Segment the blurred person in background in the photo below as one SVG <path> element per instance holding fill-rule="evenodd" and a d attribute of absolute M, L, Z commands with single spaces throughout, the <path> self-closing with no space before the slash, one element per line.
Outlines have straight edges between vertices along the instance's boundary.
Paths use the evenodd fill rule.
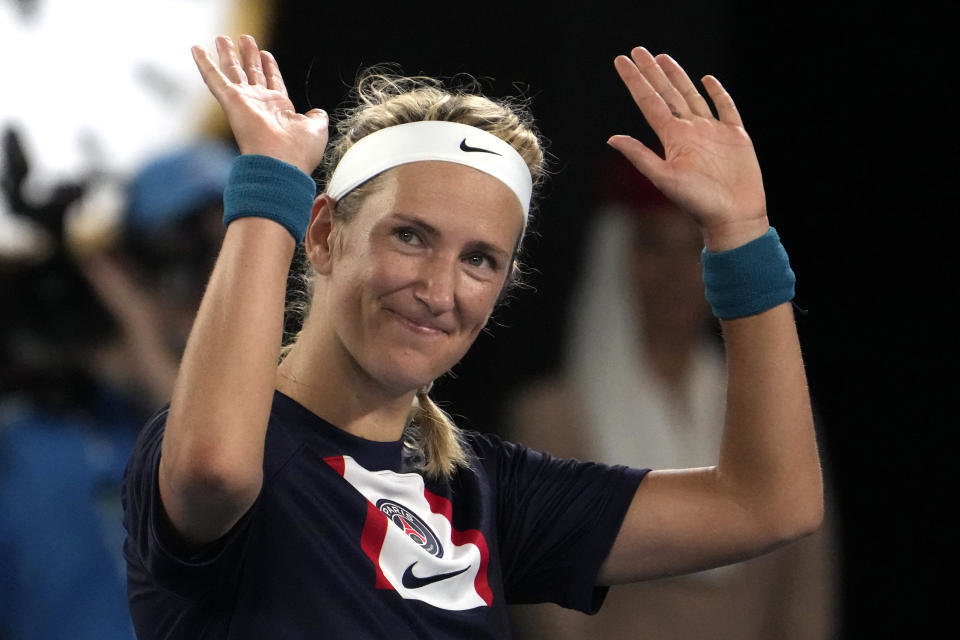
<path fill-rule="evenodd" d="M 601 164 L 602 206 L 595 214 L 585 250 L 584 265 L 568 319 L 563 371 L 534 381 L 511 399 L 507 411 L 508 438 L 558 456 L 653 468 L 705 467 L 715 464 L 722 436 L 726 388 L 720 329 L 704 297 L 699 256 L 704 243 L 695 222 L 621 158 L 611 153 Z M 812 536 L 767 555 L 744 562 L 694 574 L 612 588 L 602 611 L 593 617 L 554 605 L 514 607 L 518 638 L 693 639 L 825 639 L 836 634 L 836 550 L 828 522 Z"/>
<path fill-rule="evenodd" d="M 123 471 L 138 430 L 155 405 L 168 399 L 189 326 L 222 236 L 222 191 L 235 151 L 222 143 L 201 140 L 148 161 L 126 185 L 100 178 L 58 188 L 46 203 L 30 203 L 22 191 L 30 165 L 15 133 L 8 131 L 4 140 L 3 199 L 8 210 L 32 222 L 41 239 L 29 252 L 0 256 L 0 290 L 3 301 L 0 379 L 0 637 L 5 640 L 134 638 L 125 595 L 126 573 L 121 551 L 123 535 L 119 490 Z"/>

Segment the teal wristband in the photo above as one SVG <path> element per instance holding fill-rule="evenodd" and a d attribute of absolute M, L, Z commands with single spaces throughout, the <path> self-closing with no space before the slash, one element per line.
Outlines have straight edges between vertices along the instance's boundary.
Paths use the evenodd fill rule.
<path fill-rule="evenodd" d="M 234 160 L 224 194 L 224 225 L 240 217 L 261 217 L 270 219 L 284 226 L 298 243 L 303 240 L 309 221 L 314 198 L 316 194 L 316 185 L 313 179 L 295 166 L 268 156 L 250 154 L 239 156 Z"/>
<path fill-rule="evenodd" d="M 731 250 L 713 253 L 704 249 L 701 256 L 706 297 L 712 308 L 715 316 L 722 319 L 730 319 L 757 314 L 793 299 L 795 294 L 795 276 L 790 266 L 787 254 L 775 229 L 771 227 L 764 235 L 744 245 Z"/>

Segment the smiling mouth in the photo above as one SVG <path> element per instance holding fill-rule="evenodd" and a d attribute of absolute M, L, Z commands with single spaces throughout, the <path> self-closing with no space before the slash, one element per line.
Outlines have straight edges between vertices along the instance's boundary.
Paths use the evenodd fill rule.
<path fill-rule="evenodd" d="M 400 324 L 415 334 L 427 337 L 432 336 L 443 336 L 449 332 L 435 326 L 422 324 L 404 315 L 390 309 L 386 309 L 392 316 L 397 319 Z"/>

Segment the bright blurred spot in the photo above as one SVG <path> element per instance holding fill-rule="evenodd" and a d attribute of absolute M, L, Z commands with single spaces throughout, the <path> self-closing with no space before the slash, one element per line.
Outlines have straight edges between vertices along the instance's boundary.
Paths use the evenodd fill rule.
<path fill-rule="evenodd" d="M 193 63 L 189 48 L 196 43 L 211 49 L 214 37 L 225 32 L 237 0 L 0 0 L 0 59 L 4 60 L 4 77 L 0 86 L 0 131 L 14 126 L 20 136 L 30 168 L 25 194 L 29 200 L 41 200 L 57 184 L 106 175 L 122 178 L 128 176 L 150 157 L 194 137 L 213 103 Z M 0 203 L 0 232 L 9 240 L 15 226 L 5 219 L 11 215 L 5 203 Z M 0 173 L 5 161 L 0 154 Z"/>

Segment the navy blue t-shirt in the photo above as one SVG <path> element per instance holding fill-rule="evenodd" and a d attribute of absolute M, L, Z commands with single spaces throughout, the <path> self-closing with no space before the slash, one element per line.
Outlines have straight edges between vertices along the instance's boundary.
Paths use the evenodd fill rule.
<path fill-rule="evenodd" d="M 402 443 L 365 441 L 331 425 L 280 392 L 276 392 L 266 438 L 263 489 L 252 507 L 224 538 L 197 553 L 183 553 L 167 526 L 156 482 L 166 411 L 155 415 L 142 432 L 128 466 L 123 488 L 129 602 L 140 640 L 166 639 L 435 638 L 509 638 L 506 604 L 550 601 L 590 613 L 598 609 L 607 590 L 594 584 L 644 471 L 559 459 L 503 441 L 491 434 L 465 433 L 471 467 L 442 482 L 426 481 L 405 467 Z"/>

